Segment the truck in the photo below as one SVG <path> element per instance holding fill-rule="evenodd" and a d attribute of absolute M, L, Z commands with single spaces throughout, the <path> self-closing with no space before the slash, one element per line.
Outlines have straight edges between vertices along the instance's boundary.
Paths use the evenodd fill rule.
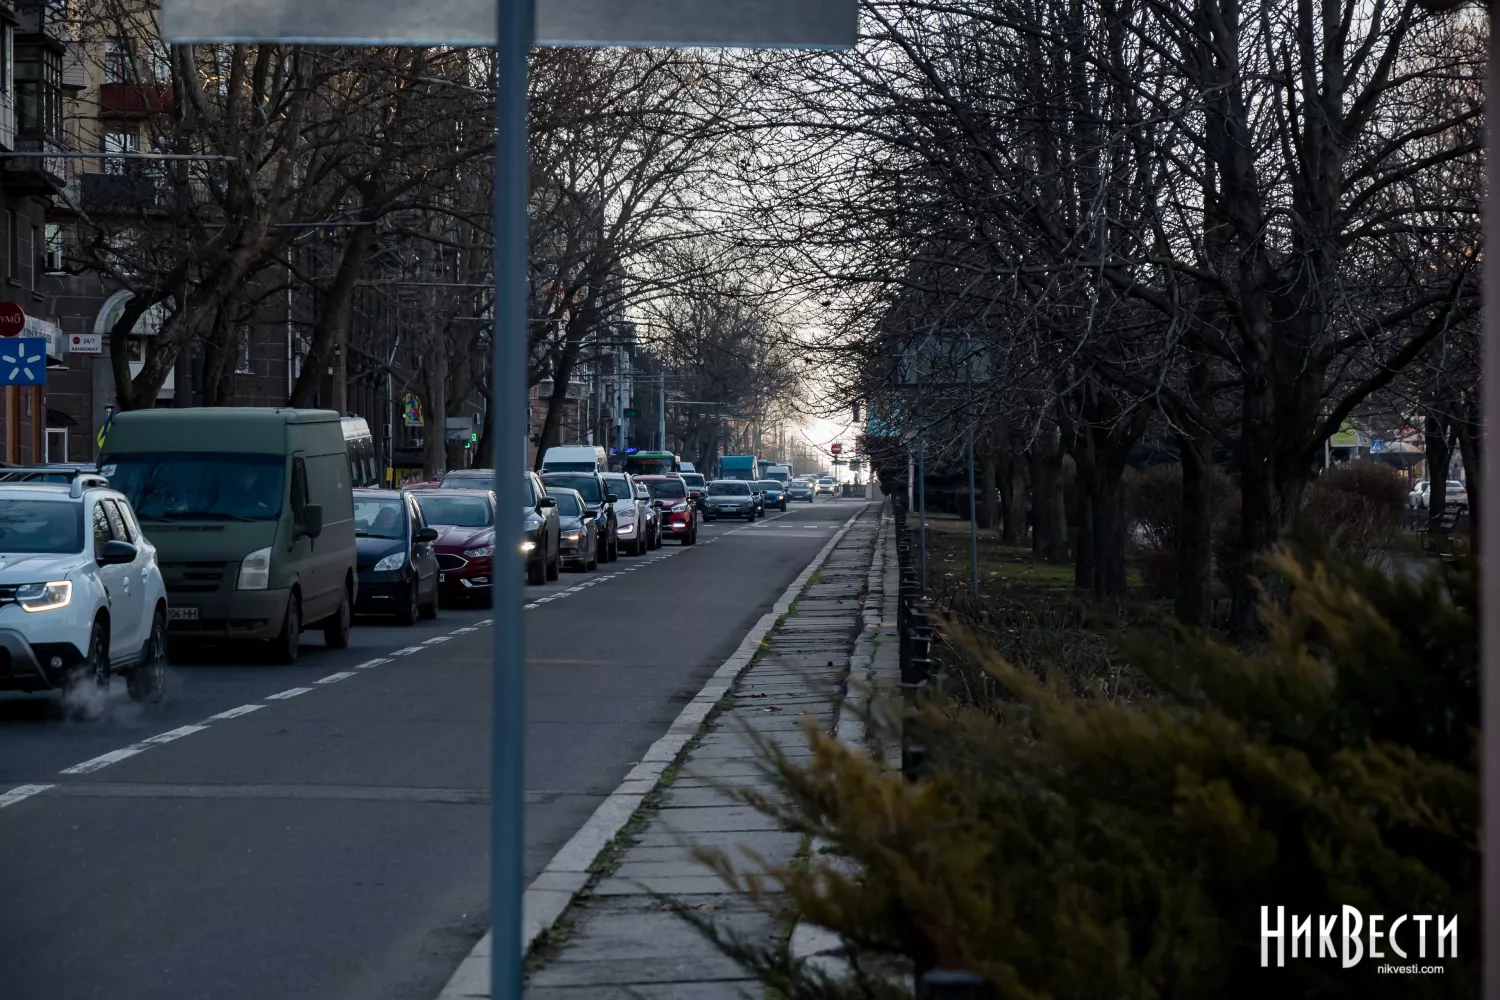
<path fill-rule="evenodd" d="M 726 455 L 720 461 L 720 478 L 748 481 L 753 481 L 759 478 L 759 461 L 755 456 L 743 455 Z"/>

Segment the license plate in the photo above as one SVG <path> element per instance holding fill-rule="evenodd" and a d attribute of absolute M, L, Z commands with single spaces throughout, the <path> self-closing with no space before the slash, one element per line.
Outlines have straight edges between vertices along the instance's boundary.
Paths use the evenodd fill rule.
<path fill-rule="evenodd" d="M 173 607 L 169 609 L 169 620 L 197 620 L 199 616 L 199 609 L 196 607 Z"/>
<path fill-rule="evenodd" d="M 441 583 L 446 582 L 446 575 L 440 572 L 439 577 L 439 582 Z"/>

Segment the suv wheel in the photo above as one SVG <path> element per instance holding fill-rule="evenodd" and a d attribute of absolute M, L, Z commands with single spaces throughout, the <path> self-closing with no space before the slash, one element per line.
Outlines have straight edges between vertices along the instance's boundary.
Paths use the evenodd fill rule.
<path fill-rule="evenodd" d="M 163 698 L 166 682 L 167 653 L 166 644 L 166 623 L 159 611 L 153 619 L 152 630 L 147 642 L 142 664 L 127 677 L 127 692 L 132 701 L 150 704 L 158 704 Z"/>
<path fill-rule="evenodd" d="M 108 648 L 108 631 L 101 623 L 96 621 L 92 628 L 84 661 L 72 670 L 63 682 L 63 701 L 68 714 L 80 718 L 92 719 L 100 716 L 109 683 Z"/>
<path fill-rule="evenodd" d="M 289 598 L 281 632 L 271 642 L 271 653 L 275 662 L 286 665 L 296 663 L 300 650 L 300 636 L 302 625 L 299 599 L 294 592 Z"/>

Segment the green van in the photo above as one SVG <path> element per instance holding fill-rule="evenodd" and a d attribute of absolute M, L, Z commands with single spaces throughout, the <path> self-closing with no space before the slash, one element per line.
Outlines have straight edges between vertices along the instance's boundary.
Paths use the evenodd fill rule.
<path fill-rule="evenodd" d="M 145 534 L 157 549 L 169 603 L 169 634 L 175 643 L 213 639 L 270 641 L 276 661 L 295 661 L 303 627 L 321 628 L 327 647 L 344 648 L 348 643 L 357 579 L 350 464 L 340 415 L 331 411 L 266 408 L 213 407 L 142 410 L 116 414 L 103 444 L 99 467 L 112 486 L 129 496 Z"/>

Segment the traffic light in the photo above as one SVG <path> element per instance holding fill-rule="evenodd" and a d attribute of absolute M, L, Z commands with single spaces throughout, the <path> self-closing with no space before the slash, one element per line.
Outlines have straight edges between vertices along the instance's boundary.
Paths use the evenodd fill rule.
<path fill-rule="evenodd" d="M 470 438 L 465 442 L 464 447 L 467 450 L 473 448 L 477 441 L 478 437 L 477 432 L 471 431 Z"/>

